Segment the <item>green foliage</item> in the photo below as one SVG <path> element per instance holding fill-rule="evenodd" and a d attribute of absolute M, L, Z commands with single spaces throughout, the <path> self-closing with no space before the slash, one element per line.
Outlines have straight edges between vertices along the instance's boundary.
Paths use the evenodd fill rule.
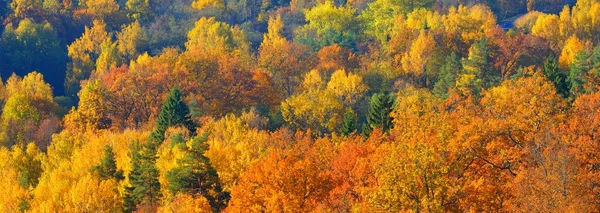
<path fill-rule="evenodd" d="M 440 70 L 438 80 L 435 84 L 432 92 L 438 97 L 445 98 L 448 96 L 448 90 L 455 87 L 456 83 L 456 74 L 462 69 L 460 61 L 454 52 L 446 58 L 446 61 L 444 65 Z"/>
<path fill-rule="evenodd" d="M 104 156 L 100 164 L 94 167 L 93 169 L 100 178 L 104 180 L 111 179 L 119 180 L 123 180 L 124 179 L 123 172 L 122 170 L 117 170 L 115 155 L 111 146 L 107 145 L 106 144 L 104 151 Z"/>
<path fill-rule="evenodd" d="M 357 44 L 360 28 L 360 24 L 358 20 L 354 15 L 355 9 L 348 7 L 336 7 L 332 1 L 326 1 L 325 3 L 319 4 L 309 10 L 305 10 L 305 16 L 308 23 L 297 31 L 295 40 L 310 47 L 314 50 L 318 50 L 325 46 L 336 44 L 347 49 L 356 50 L 356 42 Z"/>
<path fill-rule="evenodd" d="M 159 172 L 155 164 L 157 158 L 155 149 L 154 149 L 152 144 L 148 143 L 142 145 L 137 142 L 132 143 L 131 148 L 132 170 L 129 175 L 129 181 L 131 185 L 131 189 L 126 189 L 127 195 L 125 201 L 125 206 L 127 210 L 138 204 L 150 204 L 158 202 L 161 196 L 160 187 L 160 183 L 158 179 Z M 136 205 L 130 205 L 135 203 Z"/>
<path fill-rule="evenodd" d="M 576 54 L 574 61 L 570 66 L 570 70 L 569 75 L 567 78 L 568 85 L 569 83 L 570 92 L 573 97 L 590 92 L 595 91 L 595 85 L 593 85 L 598 83 L 592 81 L 600 75 L 599 65 L 600 67 L 600 47 L 596 47 L 592 52 L 581 51 Z"/>
<path fill-rule="evenodd" d="M 546 60 L 544 63 L 544 67 L 543 72 L 547 79 L 548 79 L 553 83 L 555 87 L 557 92 L 565 98 L 569 96 L 569 87 L 567 83 L 567 77 L 565 73 L 560 70 L 559 71 L 559 66 L 558 62 L 554 56 L 550 55 Z"/>
<path fill-rule="evenodd" d="M 464 58 L 462 61 L 462 66 L 463 68 L 457 76 L 456 87 L 464 94 L 468 94 L 479 95 L 484 87 L 486 88 L 492 85 L 495 81 L 497 77 L 493 75 L 489 62 L 489 58 L 490 52 L 487 39 L 483 39 L 474 43 L 470 48 L 468 58 Z"/>
<path fill-rule="evenodd" d="M 185 156 L 177 161 L 177 167 L 167 172 L 166 176 L 169 183 L 169 189 L 172 194 L 183 193 L 187 193 L 196 196 L 204 196 L 209 202 L 212 208 L 216 211 L 225 207 L 227 203 L 229 195 L 223 192 L 219 180 L 216 170 L 212 166 L 209 159 L 204 154 L 208 149 L 208 145 L 206 142 L 208 138 L 208 134 L 206 134 L 193 138 L 186 147 L 183 143 L 180 147 L 184 150 Z"/>
<path fill-rule="evenodd" d="M 152 135 L 159 138 L 155 138 L 160 140 L 155 142 L 161 143 L 164 139 L 164 133 L 166 132 L 167 128 L 172 126 L 181 125 L 185 127 L 193 134 L 195 133 L 195 125 L 191 119 L 190 115 L 190 111 L 188 107 L 182 99 L 180 89 L 176 87 L 171 90 L 169 94 L 163 103 L 158 117 L 157 124 L 155 131 L 157 135 Z"/>
<path fill-rule="evenodd" d="M 381 129 L 384 133 L 390 130 L 392 126 L 393 119 L 390 114 L 394 110 L 395 106 L 395 94 L 387 92 L 383 92 L 381 93 L 373 94 L 369 102 L 369 107 L 367 117 L 366 116 L 368 125 L 365 127 L 363 127 L 363 133 L 368 135 L 374 129 Z"/>
<path fill-rule="evenodd" d="M 357 130 L 357 119 L 355 113 L 351 110 L 347 110 L 344 115 L 344 119 L 342 125 L 340 129 L 340 131 L 343 135 L 348 136 L 353 133 Z"/>

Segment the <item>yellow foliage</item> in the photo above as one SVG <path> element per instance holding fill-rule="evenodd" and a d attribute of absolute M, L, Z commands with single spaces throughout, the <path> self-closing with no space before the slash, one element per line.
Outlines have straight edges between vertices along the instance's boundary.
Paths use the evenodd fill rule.
<path fill-rule="evenodd" d="M 427 67 L 432 59 L 436 44 L 431 33 L 427 33 L 425 30 L 421 30 L 419 36 L 414 40 L 410 49 L 408 52 L 406 52 L 402 58 L 402 65 L 404 73 L 411 74 L 415 76 L 422 76 L 425 72 Z"/>
<path fill-rule="evenodd" d="M 202 196 L 198 196 L 194 197 L 190 195 L 186 194 L 178 194 L 169 200 L 163 205 L 158 208 L 157 212 L 160 213 L 208 213 L 213 212 L 212 208 L 206 199 Z"/>
<path fill-rule="evenodd" d="M 269 144 L 270 140 L 269 135 L 266 131 L 261 131 L 251 128 L 248 122 L 240 118 L 230 114 L 216 121 L 206 123 L 201 129 L 209 133 L 208 143 L 210 148 L 205 152 L 205 156 L 209 158 L 213 166 L 218 173 L 221 184 L 225 191 L 230 191 L 234 186 L 238 184 L 240 176 L 253 164 L 266 155 L 268 148 L 274 144 Z"/>
<path fill-rule="evenodd" d="M 567 70 L 571 64 L 574 60 L 576 55 L 581 51 L 585 50 L 586 46 L 586 44 L 580 40 L 577 36 L 573 35 L 566 41 L 558 61 L 559 63 L 559 67 L 563 69 L 563 70 Z"/>

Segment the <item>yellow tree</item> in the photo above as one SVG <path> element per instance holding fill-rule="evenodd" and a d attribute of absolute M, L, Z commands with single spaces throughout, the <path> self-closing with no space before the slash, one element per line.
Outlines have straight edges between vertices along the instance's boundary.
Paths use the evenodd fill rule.
<path fill-rule="evenodd" d="M 87 79 L 95 69 L 95 64 L 98 57 L 102 51 L 101 46 L 103 42 L 109 38 L 109 34 L 106 31 L 106 24 L 101 21 L 94 21 L 92 28 L 86 27 L 83 35 L 67 47 L 69 56 L 71 60 L 67 67 L 67 73 L 65 83 L 65 87 L 68 94 L 74 95 L 80 90 L 80 81 Z"/>
<path fill-rule="evenodd" d="M 564 70 L 568 70 L 570 66 L 574 61 L 575 60 L 575 56 L 581 51 L 585 50 L 587 45 L 576 36 L 574 35 L 567 40 L 566 41 L 563 48 L 558 61 L 559 63 L 559 67 Z"/>
<path fill-rule="evenodd" d="M 436 44 L 431 33 L 426 32 L 425 30 L 421 30 L 419 35 L 413 42 L 409 51 L 406 52 L 402 58 L 402 63 L 403 73 L 413 76 L 418 79 L 424 75 L 427 71 L 429 64 L 433 58 Z"/>
<path fill-rule="evenodd" d="M 329 82 L 327 83 L 327 87 L 326 89 L 334 93 L 337 97 L 337 98 L 343 102 L 345 107 L 352 107 L 358 101 L 363 97 L 368 88 L 363 82 L 362 77 L 356 74 L 352 73 L 348 73 L 344 70 L 336 70 L 332 75 Z"/>

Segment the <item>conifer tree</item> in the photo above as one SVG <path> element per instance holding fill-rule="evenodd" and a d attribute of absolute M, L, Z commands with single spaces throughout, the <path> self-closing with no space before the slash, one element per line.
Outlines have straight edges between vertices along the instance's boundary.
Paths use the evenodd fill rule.
<path fill-rule="evenodd" d="M 456 73 L 462 69 L 460 62 L 455 53 L 454 52 L 447 57 L 444 65 L 441 69 L 439 75 L 438 80 L 434 86 L 433 90 L 433 94 L 434 94 L 438 97 L 446 98 L 448 95 L 448 90 L 455 87 L 456 83 Z"/>
<path fill-rule="evenodd" d="M 159 173 L 155 163 L 157 158 L 154 144 L 150 141 L 142 146 L 137 142 L 133 143 L 131 148 L 132 170 L 129 177 L 129 181 L 131 185 L 130 189 L 125 190 L 131 194 L 126 194 L 125 199 L 125 209 L 135 209 L 136 204 L 156 203 L 161 196 L 160 189 L 160 183 L 158 179 Z"/>
<path fill-rule="evenodd" d="M 223 192 L 219 180 L 217 172 L 212 166 L 209 160 L 204 154 L 208 147 L 207 140 L 208 138 L 206 133 L 204 135 L 193 138 L 190 142 L 189 147 L 184 144 L 180 144 L 180 148 L 185 151 L 185 156 L 177 162 L 178 166 L 175 168 L 167 172 L 166 176 L 169 182 L 169 189 L 173 194 L 182 193 L 186 193 L 195 196 L 202 196 L 207 199 L 214 210 L 217 211 L 225 207 L 229 197 L 229 194 Z"/>
<path fill-rule="evenodd" d="M 547 79 L 551 81 L 554 85 L 558 94 L 559 94 L 566 98 L 569 94 L 569 89 L 566 81 L 567 75 L 560 70 L 559 71 L 559 66 L 558 62 L 554 56 L 550 55 L 545 61 L 544 64 L 544 68 L 543 72 Z"/>
<path fill-rule="evenodd" d="M 462 69 L 457 76 L 456 83 L 456 87 L 464 94 L 468 94 L 479 95 L 482 89 L 488 87 L 494 83 L 497 76 L 493 75 L 489 67 L 489 50 L 487 46 L 487 39 L 483 39 L 476 42 L 470 47 L 468 57 L 462 60 Z"/>
<path fill-rule="evenodd" d="M 111 146 L 110 145 L 106 145 L 104 151 L 104 156 L 100 164 L 94 167 L 94 171 L 101 179 L 105 180 L 110 179 L 114 179 L 119 181 L 124 179 L 122 170 L 117 170 L 116 164 L 115 155 Z"/>
<path fill-rule="evenodd" d="M 357 128 L 356 117 L 355 113 L 351 110 L 347 110 L 344 115 L 344 118 L 342 126 L 341 125 L 340 131 L 343 135 L 347 136 L 351 134 L 356 131 Z"/>
<path fill-rule="evenodd" d="M 160 135 L 164 135 L 167 128 L 173 126 L 178 125 L 182 125 L 186 127 L 193 134 L 195 131 L 195 125 L 192 121 L 190 115 L 190 111 L 188 107 L 182 99 L 181 92 L 178 87 L 174 87 L 170 92 L 167 98 L 163 103 L 158 117 L 157 124 L 155 131 Z"/>
<path fill-rule="evenodd" d="M 372 130 L 378 128 L 385 132 L 389 131 L 392 126 L 392 121 L 393 119 L 390 115 L 394 108 L 395 100 L 394 94 L 387 92 L 381 92 L 373 95 L 370 100 L 368 112 L 367 117 L 367 126 L 363 128 L 364 134 L 369 135 Z"/>

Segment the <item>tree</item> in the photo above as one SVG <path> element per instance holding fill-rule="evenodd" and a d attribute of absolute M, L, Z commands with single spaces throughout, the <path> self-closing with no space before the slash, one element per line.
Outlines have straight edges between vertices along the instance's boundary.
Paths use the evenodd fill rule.
<path fill-rule="evenodd" d="M 293 94 L 302 80 L 303 75 L 315 65 L 316 59 L 308 47 L 297 43 L 288 41 L 282 34 L 284 24 L 282 18 L 279 16 L 275 18 L 270 17 L 268 24 L 268 33 L 264 33 L 264 38 L 259 48 L 258 65 L 268 71 L 268 73 L 280 95 L 281 99 L 287 98 Z"/>
<path fill-rule="evenodd" d="M 357 123 L 356 118 L 357 120 L 355 113 L 351 110 L 347 110 L 344 114 L 344 118 L 342 125 L 339 132 L 346 136 L 348 136 L 353 133 L 357 130 Z"/>
<path fill-rule="evenodd" d="M 352 107 L 357 102 L 362 99 L 364 93 L 369 89 L 363 82 L 362 77 L 356 74 L 352 73 L 348 73 L 344 70 L 336 70 L 331 76 L 326 89 L 332 91 L 336 95 L 338 99 L 342 101 L 346 107 Z"/>
<path fill-rule="evenodd" d="M 419 35 L 413 42 L 409 51 L 406 52 L 402 58 L 402 63 L 403 73 L 408 74 L 412 76 L 416 79 L 420 79 L 426 74 L 429 64 L 433 58 L 436 44 L 432 34 L 428 33 L 422 29 Z"/>
<path fill-rule="evenodd" d="M 473 44 L 469 49 L 469 53 L 468 58 L 462 60 L 462 65 L 463 69 L 458 73 L 456 82 L 456 86 L 458 90 L 464 94 L 468 94 L 479 95 L 483 88 L 489 87 L 493 83 L 495 75 L 493 76 L 489 66 L 489 51 L 487 45 L 487 40 L 483 39 Z"/>
<path fill-rule="evenodd" d="M 136 22 L 139 21 L 146 22 L 150 21 L 153 15 L 152 10 L 151 11 L 149 0 L 127 0 L 125 4 L 126 9 L 128 12 L 128 16 L 136 20 Z M 155 5 L 158 6 L 160 5 Z"/>
<path fill-rule="evenodd" d="M 100 179 L 105 180 L 109 179 L 113 179 L 119 181 L 124 179 L 123 172 L 122 170 L 117 170 L 115 157 L 115 153 L 114 153 L 112 148 L 110 145 L 106 145 L 104 151 L 104 156 L 101 161 L 101 163 L 93 168 L 94 172 L 96 172 Z"/>
<path fill-rule="evenodd" d="M 2 70 L 2 77 L 8 78 L 11 73 L 15 73 L 18 75 L 23 76 L 35 70 L 45 75 L 47 82 L 51 83 L 58 93 L 62 93 L 65 75 L 64 72 L 67 56 L 61 47 L 62 45 L 55 29 L 50 23 L 46 22 L 37 23 L 31 19 L 26 18 L 18 22 L 18 26 L 13 27 L 13 24 L 7 24 L 0 39 L 0 70 Z"/>
<path fill-rule="evenodd" d="M 580 40 L 577 36 L 573 35 L 567 40 L 566 41 L 558 61 L 559 61 L 559 67 L 562 69 L 567 69 L 574 61 L 577 54 L 585 48 L 585 43 Z"/>
<path fill-rule="evenodd" d="M 373 129 L 379 129 L 384 132 L 388 131 L 393 127 L 392 123 L 393 119 L 390 114 L 394 111 L 395 105 L 395 96 L 393 93 L 383 92 L 381 93 L 373 94 L 369 102 L 369 107 L 367 117 L 367 125 L 365 129 L 363 129 L 363 133 L 370 134 Z"/>
<path fill-rule="evenodd" d="M 366 32 L 371 35 L 380 40 L 380 42 L 384 42 L 388 41 L 394 22 L 394 18 L 398 16 L 403 16 L 419 8 L 430 8 L 433 4 L 435 0 L 376 0 L 368 5 L 367 9 L 363 11 L 360 17 L 366 25 Z"/>
<path fill-rule="evenodd" d="M 101 47 L 103 42 L 109 38 L 109 35 L 106 30 L 106 24 L 101 21 L 94 21 L 92 28 L 86 27 L 83 35 L 67 47 L 69 56 L 71 60 L 67 66 L 67 70 L 65 84 L 65 90 L 68 95 L 74 95 L 81 89 L 80 81 L 88 79 L 95 69 L 96 61 L 102 51 Z"/>
<path fill-rule="evenodd" d="M 305 16 L 308 23 L 299 29 L 297 31 L 295 40 L 306 45 L 311 47 L 314 50 L 318 50 L 325 46 L 336 44 L 348 49 L 356 50 L 356 44 L 358 40 L 359 24 L 354 14 L 356 10 L 350 7 L 338 7 L 330 0 L 323 3 L 320 3 L 305 12 Z"/>
<path fill-rule="evenodd" d="M 164 101 L 157 119 L 157 125 L 155 131 L 158 135 L 163 135 L 156 143 L 160 143 L 164 140 L 164 134 L 168 127 L 179 125 L 182 125 L 188 129 L 191 133 L 195 133 L 195 125 L 191 119 L 189 109 L 183 100 L 182 101 L 181 93 L 178 87 L 174 87 L 170 92 L 166 99 Z"/>
<path fill-rule="evenodd" d="M 154 145 L 149 142 L 140 145 L 138 141 L 131 144 L 131 152 L 130 150 L 132 170 L 129 175 L 129 182 L 131 186 L 126 188 L 125 205 L 125 210 L 135 209 L 139 205 L 152 205 L 159 201 L 159 198 L 162 196 L 160 190 L 160 183 L 158 179 L 159 172 L 155 164 L 156 160 L 156 151 Z"/>
<path fill-rule="evenodd" d="M 137 58 L 139 54 L 143 52 L 144 48 L 147 44 L 148 40 L 147 36 L 145 32 L 142 28 L 140 22 L 136 20 L 136 21 L 128 25 L 122 27 L 121 31 L 117 35 L 118 50 L 120 55 L 126 60 L 123 61 L 127 62 Z"/>
<path fill-rule="evenodd" d="M 169 189 L 172 194 L 185 193 L 190 194 L 193 196 L 202 196 L 208 200 L 214 211 L 218 211 L 226 206 L 228 199 L 228 194 L 223 192 L 219 180 L 216 170 L 212 166 L 209 160 L 204 154 L 208 149 L 206 142 L 208 138 L 206 134 L 193 138 L 189 143 L 189 147 L 184 147 L 183 144 L 181 146 L 185 153 L 183 158 L 177 160 L 177 167 L 167 172 L 166 176 L 169 183 Z"/>
<path fill-rule="evenodd" d="M 547 79 L 553 82 L 557 92 L 565 98 L 569 96 L 569 89 L 566 79 L 567 81 L 567 76 L 563 71 L 559 70 L 559 66 L 557 61 L 555 57 L 551 54 L 546 60 L 544 63 L 544 67 L 543 72 Z"/>
<path fill-rule="evenodd" d="M 95 81 L 87 83 L 83 89 L 79 92 L 79 105 L 75 110 L 75 106 L 65 117 L 65 125 L 67 128 L 79 131 L 94 131 L 100 129 L 106 129 L 110 127 L 112 122 L 108 116 L 107 103 L 109 94 L 106 88 L 102 84 L 99 79 Z"/>
<path fill-rule="evenodd" d="M 438 97 L 447 98 L 449 89 L 455 88 L 456 84 L 456 76 L 459 71 L 462 70 L 461 63 L 454 52 L 446 58 L 446 61 L 444 65 L 440 70 L 440 72 L 438 76 L 438 80 L 435 84 L 433 88 L 433 93 Z"/>

